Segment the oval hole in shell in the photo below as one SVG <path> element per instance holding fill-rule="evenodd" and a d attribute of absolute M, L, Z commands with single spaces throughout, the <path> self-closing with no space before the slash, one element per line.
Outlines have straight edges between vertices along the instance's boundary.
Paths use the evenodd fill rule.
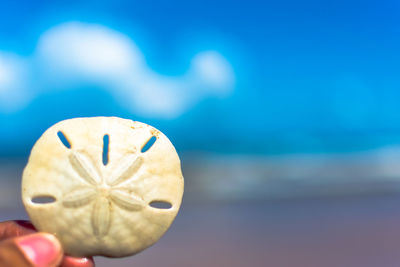
<path fill-rule="evenodd" d="M 33 197 L 31 201 L 33 202 L 31 203 L 40 204 L 47 204 L 54 203 L 56 200 L 56 198 L 52 196 L 48 195 L 41 195 Z"/>
<path fill-rule="evenodd" d="M 168 209 L 172 208 L 172 204 L 170 202 L 166 201 L 159 200 L 155 200 L 151 202 L 150 201 L 149 205 L 154 208 L 161 209 Z"/>
<path fill-rule="evenodd" d="M 109 135 L 107 134 L 103 136 L 103 152 L 102 157 L 104 167 L 105 166 L 108 164 L 109 160 Z"/>
<path fill-rule="evenodd" d="M 155 136 L 152 136 L 143 146 L 141 149 L 142 154 L 143 153 L 147 151 L 153 146 L 157 139 Z"/>
<path fill-rule="evenodd" d="M 71 148 L 71 145 L 64 133 L 62 131 L 58 131 L 57 134 L 60 140 L 65 147 L 69 149 Z"/>

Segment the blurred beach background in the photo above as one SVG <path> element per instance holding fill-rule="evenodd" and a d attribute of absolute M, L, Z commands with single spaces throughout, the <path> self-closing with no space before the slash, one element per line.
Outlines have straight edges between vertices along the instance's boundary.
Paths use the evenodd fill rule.
<path fill-rule="evenodd" d="M 47 128 L 63 119 L 88 116 L 116 116 L 148 123 L 165 133 L 176 147 L 181 159 L 185 182 L 185 192 L 182 208 L 171 228 L 158 243 L 136 256 L 120 259 L 95 258 L 97 266 L 247 266 L 298 267 L 363 266 L 395 267 L 400 265 L 400 99 L 400 1 L 377 1 L 319 1 L 313 0 L 253 1 L 218 0 L 190 1 L 130 1 L 126 0 L 68 1 L 37 1 L 17 0 L 0 2 L 0 220 L 27 218 L 20 197 L 21 174 L 34 143 Z"/>

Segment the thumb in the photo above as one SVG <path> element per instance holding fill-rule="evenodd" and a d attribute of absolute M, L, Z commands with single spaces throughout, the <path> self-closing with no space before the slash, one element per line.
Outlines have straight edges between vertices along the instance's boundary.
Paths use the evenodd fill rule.
<path fill-rule="evenodd" d="M 37 233 L 23 236 L 5 240 L 0 243 L 0 267 L 9 267 L 13 266 L 30 267 L 55 267 L 61 262 L 63 255 L 62 247 L 57 239 L 53 235 L 44 233 Z"/>

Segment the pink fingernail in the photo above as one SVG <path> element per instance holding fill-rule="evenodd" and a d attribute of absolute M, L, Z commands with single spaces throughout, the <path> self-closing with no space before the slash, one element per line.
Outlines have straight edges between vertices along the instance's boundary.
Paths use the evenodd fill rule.
<path fill-rule="evenodd" d="M 35 234 L 24 236 L 18 239 L 17 243 L 24 253 L 28 260 L 35 264 L 35 266 L 44 267 L 48 266 L 54 263 L 60 256 L 60 246 L 57 240 L 52 236 L 48 234 L 39 233 Z"/>

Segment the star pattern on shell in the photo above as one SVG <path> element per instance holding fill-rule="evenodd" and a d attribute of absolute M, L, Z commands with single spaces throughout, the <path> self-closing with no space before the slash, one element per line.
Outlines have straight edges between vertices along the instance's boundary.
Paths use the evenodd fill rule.
<path fill-rule="evenodd" d="M 139 211 L 145 207 L 146 203 L 141 197 L 134 193 L 122 184 L 135 178 L 137 172 L 143 164 L 143 159 L 140 155 L 132 154 L 124 157 L 106 180 L 101 173 L 97 171 L 95 167 L 91 162 L 89 158 L 82 153 L 71 151 L 69 158 L 69 162 L 74 170 L 81 179 L 81 185 L 63 195 L 62 206 L 69 208 L 76 208 L 88 205 L 94 202 L 91 214 L 91 222 L 94 236 L 99 237 L 105 236 L 110 229 L 113 205 L 115 205 L 122 209 L 129 211 Z"/>

